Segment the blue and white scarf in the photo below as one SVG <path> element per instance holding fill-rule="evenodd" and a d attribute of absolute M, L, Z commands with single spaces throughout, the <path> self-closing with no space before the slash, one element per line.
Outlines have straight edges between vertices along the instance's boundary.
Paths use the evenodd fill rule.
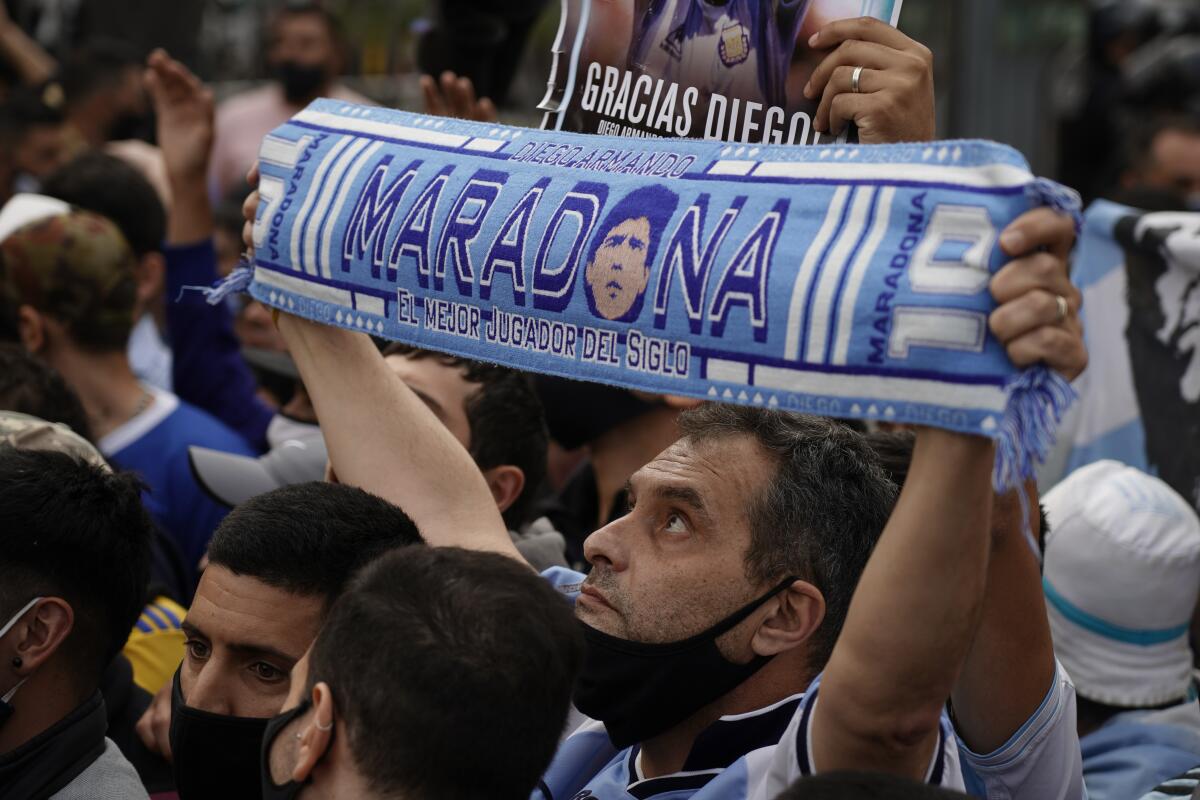
<path fill-rule="evenodd" d="M 1079 213 L 1069 194 L 1032 176 L 1020 154 L 1004 146 L 976 141 L 884 146 L 756 147 L 695 140 L 633 140 L 480 124 L 319 100 L 265 138 L 260 155 L 260 203 L 255 230 L 255 261 L 217 294 L 243 287 L 269 305 L 315 320 L 431 349 L 533 371 L 664 393 L 825 415 L 932 425 L 998 440 L 997 486 L 1014 486 L 1049 444 L 1058 412 L 1070 402 L 1070 387 L 1046 369 L 1016 370 L 988 329 L 990 276 L 1008 260 L 996 245 L 999 232 L 1021 213 L 1046 202 Z"/>

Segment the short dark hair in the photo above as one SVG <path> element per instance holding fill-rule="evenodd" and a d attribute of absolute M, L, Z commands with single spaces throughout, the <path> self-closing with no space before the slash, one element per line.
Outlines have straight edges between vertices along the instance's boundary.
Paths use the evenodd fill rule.
<path fill-rule="evenodd" d="M 280 7 L 271 19 L 268 31 L 271 45 L 278 34 L 278 27 L 285 19 L 301 16 L 313 16 L 318 18 L 324 25 L 336 49 L 341 50 L 344 46 L 344 28 L 338 16 L 332 11 L 319 3 L 306 0 L 294 0 Z"/>
<path fill-rule="evenodd" d="M 166 234 L 166 213 L 161 200 L 149 181 L 134 167 L 118 158 L 101 151 L 92 150 L 85 152 L 59 168 L 45 179 L 42 186 L 43 193 L 108 218 L 118 227 L 139 259 L 149 253 L 161 251 Z"/>
<path fill-rule="evenodd" d="M 338 484 L 311 482 L 291 485 L 256 496 L 237 507 L 220 523 L 209 545 L 209 564 L 225 567 L 236 574 L 249 576 L 277 588 L 296 594 L 324 598 L 326 609 L 330 608 L 357 570 L 389 549 L 423 542 L 415 524 L 400 508 L 359 488 Z"/>
<path fill-rule="evenodd" d="M 312 647 L 308 690 L 319 681 L 328 683 L 348 728 L 350 748 L 359 771 L 377 792 L 431 800 L 465 800 L 482 796 L 526 800 L 554 755 L 566 721 L 572 687 L 583 656 L 582 633 L 566 600 L 526 566 L 499 554 L 451 548 L 408 548 L 388 554 L 366 567 L 336 604 Z M 480 743 L 463 756 L 464 734 Z"/>
<path fill-rule="evenodd" d="M 684 437 L 693 442 L 710 441 L 731 436 L 750 436 L 775 463 L 776 471 L 769 483 L 754 497 L 748 498 L 751 540 L 745 559 L 747 577 L 753 582 L 766 585 L 793 575 L 813 583 L 822 593 L 826 607 L 824 621 L 809 641 L 809 665 L 815 672 L 825 667 L 844 622 L 853 592 L 894 505 L 897 492 L 862 435 L 831 419 L 748 407 L 708 403 L 680 414 L 679 424 Z"/>
<path fill-rule="evenodd" d="M 15 343 L 0 343 L 0 410 L 24 413 L 47 421 L 65 424 L 82 437 L 91 441 L 92 437 L 85 413 L 78 397 L 57 371 Z"/>
<path fill-rule="evenodd" d="M 467 382 L 480 386 L 466 398 L 465 410 L 470 430 L 470 454 L 482 471 L 503 465 L 514 465 L 521 469 L 525 477 L 523 492 L 502 515 L 509 529 L 515 530 L 528 520 L 529 509 L 546 473 L 549 437 L 542 403 L 528 374 L 510 368 L 425 350 L 400 343 L 391 343 L 382 350 L 385 357 L 396 355 L 415 360 L 434 359 L 442 365 L 459 370 Z"/>
<path fill-rule="evenodd" d="M 846 771 L 828 773 L 802 778 L 778 796 L 775 800 L 953 800 L 969 797 L 959 792 L 932 786 L 899 776 L 883 773 Z"/>
<path fill-rule="evenodd" d="M 124 645 L 143 607 L 149 579 L 153 524 L 142 506 L 140 481 L 128 474 L 112 473 L 61 452 L 18 449 L 0 445 L 0 618 L 7 620 L 34 597 L 60 596 L 74 609 L 74 625 L 64 645 L 65 660 L 82 694 L 94 690 L 106 666 Z"/>
<path fill-rule="evenodd" d="M 65 122 L 61 110 L 46 103 L 41 95 L 26 87 L 21 87 L 12 91 L 0 107 L 0 145 L 7 149 L 14 148 L 33 128 L 59 126 Z"/>
<path fill-rule="evenodd" d="M 89 43 L 86 47 L 76 50 L 62 66 L 55 79 L 61 87 L 67 108 L 74 108 L 99 92 L 117 86 L 127 70 L 141 68 L 143 61 L 142 54 L 132 45 L 112 39 L 102 39 Z"/>

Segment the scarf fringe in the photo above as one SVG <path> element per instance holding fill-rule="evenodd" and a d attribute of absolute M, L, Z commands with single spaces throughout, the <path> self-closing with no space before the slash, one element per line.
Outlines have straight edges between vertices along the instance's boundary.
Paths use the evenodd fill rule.
<path fill-rule="evenodd" d="M 253 281 L 254 273 L 253 265 L 248 260 L 242 260 L 228 276 L 210 287 L 183 287 L 187 289 L 196 290 L 204 294 L 208 304 L 217 305 L 225 300 L 228 296 L 247 291 Z"/>
<path fill-rule="evenodd" d="M 996 438 L 996 462 L 993 474 L 993 487 L 1000 492 L 1020 488 L 1026 479 L 1033 477 L 1036 465 L 1043 462 L 1055 443 L 1055 431 L 1063 415 L 1076 397 L 1076 393 L 1064 377 L 1044 366 L 1038 365 L 1027 369 L 1013 379 L 1008 386 L 1009 397 L 1004 419 Z"/>

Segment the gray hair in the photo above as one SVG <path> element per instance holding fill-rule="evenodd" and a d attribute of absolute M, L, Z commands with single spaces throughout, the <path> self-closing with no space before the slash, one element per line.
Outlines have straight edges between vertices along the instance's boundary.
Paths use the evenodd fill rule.
<path fill-rule="evenodd" d="M 746 576 L 756 584 L 774 583 L 792 575 L 812 583 L 821 591 L 826 603 L 825 619 L 809 641 L 811 668 L 821 670 L 827 662 L 846 617 L 853 592 L 894 505 L 898 490 L 880 467 L 879 460 L 862 435 L 833 420 L 787 412 L 708 403 L 681 415 L 679 423 L 684 435 L 691 442 L 711 441 L 732 436 L 751 436 L 777 466 L 772 480 L 748 501 L 751 540 L 745 556 Z"/>

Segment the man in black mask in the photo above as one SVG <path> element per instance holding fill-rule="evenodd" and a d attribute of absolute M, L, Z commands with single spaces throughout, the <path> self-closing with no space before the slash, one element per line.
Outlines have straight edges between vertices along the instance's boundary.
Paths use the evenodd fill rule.
<path fill-rule="evenodd" d="M 0 445 L 0 799 L 40 800 L 44 798 L 147 797 L 135 770 L 107 737 L 106 707 L 98 689 L 103 672 L 124 644 L 141 610 L 149 572 L 152 524 L 141 504 L 139 482 L 127 475 L 113 475 L 107 466 L 79 455 L 81 447 L 64 442 L 40 441 L 50 452 Z M 41 440 L 53 439 L 53 432 L 41 431 Z"/>
<path fill-rule="evenodd" d="M 263 748 L 263 800 L 291 798 L 404 798 L 408 800 L 448 800 L 473 797 L 528 799 L 553 755 L 566 721 L 572 684 L 582 658 L 583 642 L 568 605 L 537 575 L 504 556 L 452 548 L 404 548 L 387 554 L 365 568 L 334 606 L 308 654 L 293 669 L 291 690 L 283 712 L 268 725 Z M 463 742 L 477 737 L 479 744 L 464 755 Z"/>
<path fill-rule="evenodd" d="M 268 33 L 266 61 L 271 82 L 259 88 L 231 97 L 217 108 L 216 131 L 211 167 L 218 197 L 224 197 L 233 189 L 244 188 L 245 175 L 257 157 L 262 138 L 318 97 L 328 97 L 352 103 L 371 103 L 369 99 L 343 86 L 337 79 L 344 67 L 341 27 L 333 13 L 316 4 L 288 4 L 272 19 Z"/>
<path fill-rule="evenodd" d="M 279 712 L 289 691 L 289 672 L 310 646 L 331 606 L 360 567 L 388 550 L 422 541 L 413 523 L 400 509 L 357 488 L 310 482 L 283 488 L 249 500 L 226 517 L 209 546 L 209 562 L 182 627 L 186 638 L 186 655 L 173 683 L 168 714 L 157 703 L 138 726 L 147 744 L 172 758 L 180 800 L 258 798 L 260 789 L 259 758 L 263 733 L 270 718 Z"/>

